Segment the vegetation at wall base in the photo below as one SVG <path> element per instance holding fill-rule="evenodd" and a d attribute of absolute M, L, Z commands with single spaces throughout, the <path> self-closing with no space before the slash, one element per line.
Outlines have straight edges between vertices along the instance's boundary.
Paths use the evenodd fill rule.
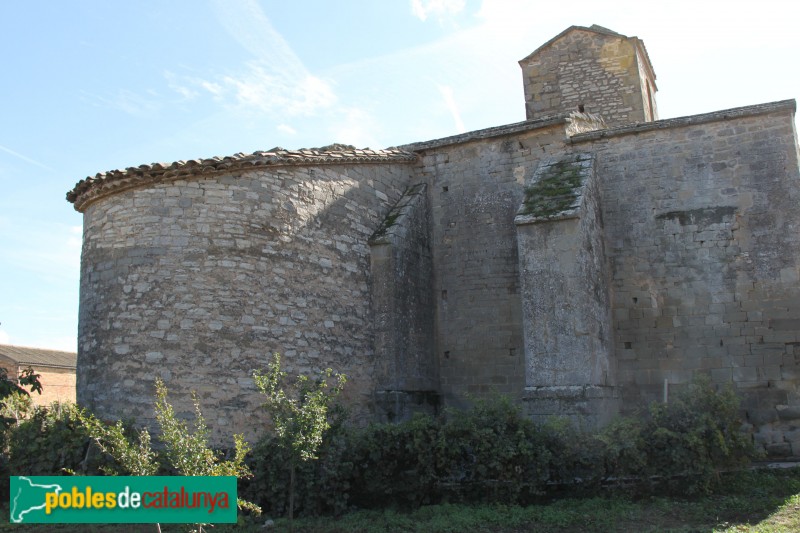
<path fill-rule="evenodd" d="M 289 382 L 287 373 L 281 369 L 280 355 L 275 352 L 266 372 L 254 372 L 253 377 L 257 387 L 265 397 L 264 408 L 268 411 L 273 425 L 271 438 L 278 446 L 278 451 L 285 460 L 289 470 L 288 497 L 288 515 L 291 522 L 294 516 L 296 489 L 296 475 L 298 469 L 316 461 L 320 458 L 319 450 L 323 443 L 326 433 L 333 427 L 332 404 L 341 391 L 347 379 L 343 374 L 335 374 L 336 384 L 329 387 L 327 382 L 335 375 L 331 369 L 327 369 L 314 381 L 303 375 L 299 375 L 293 384 Z"/>
<path fill-rule="evenodd" d="M 158 471 L 197 474 L 229 473 L 240 477 L 239 497 L 262 505 L 266 515 L 280 521 L 292 507 L 313 531 L 338 531 L 321 528 L 343 524 L 368 532 L 352 520 L 387 522 L 387 531 L 404 529 L 404 522 L 413 530 L 439 530 L 425 517 L 432 512 L 441 521 L 461 524 L 464 520 L 489 524 L 507 515 L 499 531 L 526 531 L 513 520 L 550 525 L 538 530 L 566 531 L 576 523 L 562 507 L 566 502 L 590 517 L 592 505 L 633 509 L 622 514 L 657 513 L 659 505 L 678 506 L 685 515 L 698 505 L 705 521 L 712 507 L 735 519 L 735 506 L 748 517 L 753 516 L 742 494 L 762 507 L 779 507 L 777 486 L 761 473 L 750 480 L 745 473 L 734 477 L 723 472 L 741 467 L 756 455 L 748 436 L 740 431 L 737 396 L 730 390 L 717 391 L 708 381 L 698 381 L 672 397 L 668 404 L 654 404 L 643 417 L 621 418 L 598 433 L 581 433 L 563 419 L 539 426 L 523 416 L 514 402 L 504 396 L 476 401 L 471 410 L 450 410 L 437 417 L 417 416 L 406 422 L 356 428 L 345 425 L 332 404 L 339 387 L 327 390 L 322 380 L 300 382 L 300 396 L 275 396 L 285 416 L 283 434 L 267 433 L 244 458 L 248 445 L 239 439 L 236 452 L 230 460 L 207 447 L 207 428 L 197 405 L 194 426 L 176 419 L 167 401 L 167 389 L 160 385 L 155 405 L 166 446 Z M 42 475 L 152 472 L 149 438 L 125 428 L 123 424 L 103 425 L 72 405 L 54 405 L 49 408 L 34 408 L 5 429 L 6 474 Z M 310 406 L 308 427 L 291 425 L 301 406 Z M 792 498 L 800 494 L 800 474 L 785 475 L 783 484 L 795 488 Z M 608 523 L 601 512 L 585 528 L 600 530 Z M 283 379 L 276 360 L 271 384 Z M 23 402 L 11 402 L 7 409 L 23 413 Z M 265 391 L 275 395 L 280 387 L 266 383 Z M 664 500 L 673 495 L 693 501 Z M 287 465 L 294 466 L 294 475 L 287 477 Z"/>
<path fill-rule="evenodd" d="M 523 416 L 511 400 L 501 397 L 477 401 L 471 409 L 463 411 L 451 410 L 436 418 L 420 415 L 399 424 L 373 424 L 365 428 L 338 427 L 326 433 L 318 449 L 319 460 L 296 469 L 297 498 L 296 510 L 300 516 L 341 515 L 351 508 L 408 511 L 426 505 L 445 503 L 496 503 L 525 505 L 545 501 L 553 497 L 595 496 L 611 488 L 639 495 L 703 495 L 719 489 L 720 472 L 744 466 L 757 455 L 748 436 L 740 431 L 737 396 L 730 390 L 717 391 L 708 381 L 700 380 L 674 396 L 668 404 L 653 404 L 645 416 L 620 418 L 598 433 L 581 433 L 565 420 L 556 419 L 538 426 Z M 282 516 L 286 511 L 285 467 L 289 458 L 279 439 L 267 436 L 256 445 L 251 465 L 256 480 L 243 488 L 250 498 L 260 502 L 268 516 Z"/>

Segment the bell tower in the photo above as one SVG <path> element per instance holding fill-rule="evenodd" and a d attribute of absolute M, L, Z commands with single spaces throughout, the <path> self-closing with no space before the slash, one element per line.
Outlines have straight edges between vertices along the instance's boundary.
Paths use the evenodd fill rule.
<path fill-rule="evenodd" d="M 629 37 L 596 25 L 589 27 L 571 26 L 519 62 L 523 73 L 526 113 L 526 118 L 530 120 L 577 111 L 600 115 L 610 127 L 637 122 L 649 122 L 657 119 L 655 74 L 642 41 L 636 37 Z"/>

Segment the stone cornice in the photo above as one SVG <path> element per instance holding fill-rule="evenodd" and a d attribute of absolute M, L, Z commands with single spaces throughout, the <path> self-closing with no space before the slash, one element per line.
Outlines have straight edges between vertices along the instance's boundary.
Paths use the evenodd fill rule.
<path fill-rule="evenodd" d="M 466 143 L 471 141 L 480 140 L 509 135 L 516 134 L 557 125 L 561 125 L 565 124 L 569 114 L 565 113 L 539 119 L 530 120 L 494 127 L 477 130 L 443 138 L 427 141 L 413 143 L 399 146 L 398 148 L 412 152 L 418 152 L 450 145 Z"/>
<path fill-rule="evenodd" d="M 81 212 L 92 202 L 99 198 L 125 190 L 155 183 L 223 173 L 239 172 L 268 167 L 319 165 L 400 163 L 408 164 L 417 162 L 417 155 L 401 149 L 391 148 L 382 150 L 358 149 L 334 144 L 334 149 L 316 149 L 285 150 L 280 148 L 248 154 L 238 153 L 231 156 L 203 159 L 183 160 L 171 163 L 155 163 L 104 172 L 86 178 L 77 183 L 73 189 L 67 193 L 66 199 L 73 204 L 75 209 Z"/>
<path fill-rule="evenodd" d="M 627 125 L 606 129 L 577 134 L 569 138 L 569 142 L 573 144 L 598 140 L 604 138 L 635 134 L 657 130 L 663 130 L 728 120 L 745 117 L 763 115 L 773 113 L 787 112 L 794 113 L 796 109 L 796 103 L 794 99 L 730 109 L 709 113 Z"/>

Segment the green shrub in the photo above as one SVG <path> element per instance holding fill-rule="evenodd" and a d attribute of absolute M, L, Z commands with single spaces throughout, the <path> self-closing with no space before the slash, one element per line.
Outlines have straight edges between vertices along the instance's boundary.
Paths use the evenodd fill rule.
<path fill-rule="evenodd" d="M 606 445 L 596 434 L 578 430 L 567 419 L 555 417 L 551 419 L 541 427 L 546 446 L 550 453 L 549 461 L 547 465 L 548 482 L 552 489 L 573 495 L 589 495 L 595 493 L 609 474 L 606 465 Z"/>
<path fill-rule="evenodd" d="M 165 446 L 163 453 L 172 469 L 182 476 L 234 476 L 238 478 L 248 478 L 252 475 L 245 463 L 245 457 L 250 450 L 249 445 L 240 434 L 234 435 L 234 456 L 230 459 L 225 459 L 222 454 L 210 447 L 208 443 L 209 431 L 202 413 L 199 401 L 193 392 L 192 396 L 195 412 L 193 428 L 189 428 L 187 422 L 178 418 L 167 398 L 168 391 L 163 381 L 157 378 L 156 388 L 155 414 L 161 433 L 159 439 Z M 145 449 L 149 451 L 149 434 L 142 432 L 140 436 L 145 436 Z"/>
<path fill-rule="evenodd" d="M 410 420 L 399 424 L 374 424 L 364 429 L 354 431 L 349 438 L 349 451 L 354 468 L 354 477 L 352 483 L 352 498 L 355 506 L 371 508 L 391 506 L 407 509 L 436 501 L 437 473 L 436 451 L 438 447 L 440 426 L 439 421 L 429 416 L 417 415 Z"/>
<path fill-rule="evenodd" d="M 542 495 L 585 496 L 596 494 L 603 486 L 633 486 L 637 491 L 670 490 L 689 495 L 710 490 L 719 470 L 741 465 L 751 457 L 753 448 L 747 436 L 739 432 L 738 399 L 731 389 L 717 392 L 706 382 L 696 382 L 665 404 L 652 404 L 647 417 L 621 417 L 597 433 L 580 432 L 565 419 L 554 419 L 539 427 L 524 417 L 511 400 L 502 397 L 478 401 L 472 409 L 462 411 L 450 410 L 440 417 L 418 416 L 400 424 L 374 424 L 362 429 L 340 428 L 326 437 L 319 449 L 319 462 L 299 467 L 297 481 L 300 514 L 340 513 L 350 507 L 410 509 L 443 501 L 510 503 L 527 503 Z M 273 517 L 286 511 L 288 489 L 284 472 L 290 456 L 275 438 L 263 439 L 255 449 L 252 488 Z"/>
<path fill-rule="evenodd" d="M 684 391 L 674 395 L 668 403 L 654 403 L 650 406 L 648 419 L 643 423 L 642 442 L 647 459 L 644 475 L 662 479 L 668 490 L 688 494 L 706 493 L 710 491 L 721 470 L 739 467 L 749 462 L 756 454 L 750 437 L 741 431 L 741 421 L 739 417 L 739 400 L 731 386 L 717 392 L 707 379 L 700 378 Z"/>
<path fill-rule="evenodd" d="M 151 449 L 149 433 L 145 427 L 137 432 L 132 429 L 132 424 L 127 425 L 119 420 L 113 424 L 104 422 L 87 411 L 78 410 L 76 414 L 84 428 L 90 436 L 95 445 L 105 454 L 114 459 L 120 465 L 121 471 L 111 467 L 104 468 L 105 473 L 112 475 L 156 475 L 159 468 L 157 460 L 157 454 Z"/>
<path fill-rule="evenodd" d="M 314 460 L 300 461 L 291 439 L 269 434 L 260 440 L 246 460 L 255 477 L 240 485 L 241 497 L 260 503 L 271 517 L 288 514 L 292 490 L 286 467 L 295 461 L 295 508 L 298 515 L 342 514 L 355 507 L 408 509 L 444 501 L 503 503 L 526 503 L 542 495 L 591 495 L 608 482 L 634 484 L 638 491 L 672 491 L 688 496 L 713 490 L 719 471 L 744 465 L 754 454 L 750 439 L 740 431 L 738 398 L 730 388 L 718 392 L 706 381 L 698 381 L 672 397 L 668 404 L 651 404 L 646 417 L 621 417 L 599 433 L 581 433 L 565 420 L 555 419 L 539 427 L 524 417 L 510 399 L 502 397 L 479 401 L 468 411 L 451 410 L 437 418 L 419 415 L 400 424 L 374 424 L 364 428 L 346 427 L 342 418 L 325 412 L 325 429 L 313 443 Z M 93 475 L 103 470 L 127 471 L 93 444 L 74 406 L 56 404 L 48 408 L 40 408 L 8 429 L 8 467 L 11 474 L 56 475 L 71 471 Z M 248 469 L 242 464 L 244 443 L 231 462 L 207 448 L 205 424 L 199 411 L 193 430 L 171 412 L 163 385 L 157 400 L 160 421 L 172 467 L 182 473 L 231 473 L 244 478 Z M 138 452 L 133 437 L 118 424 L 99 432 L 107 449 L 114 442 L 120 443 L 135 466 Z M 308 383 L 310 390 L 318 390 L 318 384 Z"/>
<path fill-rule="evenodd" d="M 300 516 L 337 515 L 345 514 L 350 505 L 350 489 L 354 474 L 348 443 L 348 434 L 335 425 L 325 436 L 317 452 L 318 460 L 298 463 L 295 475 L 295 513 Z M 242 497 L 258 503 L 267 516 L 283 516 L 288 514 L 290 484 L 286 472 L 290 457 L 289 450 L 273 435 L 266 435 L 255 445 L 248 462 L 254 477 L 241 487 Z"/>
<path fill-rule="evenodd" d="M 89 475 L 99 475 L 104 468 L 119 468 L 115 461 L 93 446 L 91 437 L 80 421 L 79 410 L 73 403 L 54 403 L 47 407 L 36 407 L 29 418 L 22 420 L 15 426 L 11 428 L 8 441 L 8 468 L 10 475 L 62 475 L 73 472 L 77 472 Z"/>
<path fill-rule="evenodd" d="M 34 406 L 33 402 L 28 394 L 17 392 L 13 392 L 0 400 L 0 451 L 2 451 L 2 465 L 6 465 L 7 461 L 7 454 L 8 440 L 12 431 L 20 421 L 28 418 L 34 413 Z"/>
<path fill-rule="evenodd" d="M 607 478 L 612 478 L 618 483 L 633 483 L 639 485 L 641 476 L 646 475 L 648 463 L 647 445 L 645 439 L 645 421 L 640 417 L 618 417 L 596 435 L 603 444 L 605 474 Z"/>
<path fill-rule="evenodd" d="M 437 476 L 441 488 L 451 488 L 447 492 L 465 501 L 476 502 L 498 502 L 513 503 L 526 500 L 543 492 L 548 480 L 548 465 L 553 457 L 552 450 L 548 449 L 546 432 L 522 415 L 519 408 L 505 397 L 477 400 L 471 409 L 463 411 L 448 411 L 438 430 L 436 453 L 437 463 Z"/>

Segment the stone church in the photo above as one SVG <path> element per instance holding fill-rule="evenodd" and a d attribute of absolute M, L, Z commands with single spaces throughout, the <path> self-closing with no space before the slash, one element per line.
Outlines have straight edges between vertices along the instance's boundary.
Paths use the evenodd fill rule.
<path fill-rule="evenodd" d="M 101 173 L 80 181 L 66 197 L 84 217 L 78 361 L 78 401 L 103 416 L 152 419 L 154 379 L 164 378 L 179 409 L 189 409 L 189 392 L 196 391 L 217 440 L 240 430 L 252 436 L 262 432 L 260 402 L 251 375 L 279 351 L 291 372 L 313 373 L 328 366 L 348 375 L 347 400 L 362 419 L 400 420 L 415 412 L 468 404 L 472 398 L 497 392 L 516 398 L 531 418 L 565 415 L 586 429 L 602 425 L 615 415 L 667 398 L 699 374 L 740 392 L 744 416 L 757 442 L 773 455 L 800 455 L 800 181 L 793 99 L 658 121 L 655 74 L 643 42 L 598 26 L 572 26 L 521 60 L 526 121 L 378 151 L 337 144 L 317 149 L 269 151 L 142 166 Z"/>

